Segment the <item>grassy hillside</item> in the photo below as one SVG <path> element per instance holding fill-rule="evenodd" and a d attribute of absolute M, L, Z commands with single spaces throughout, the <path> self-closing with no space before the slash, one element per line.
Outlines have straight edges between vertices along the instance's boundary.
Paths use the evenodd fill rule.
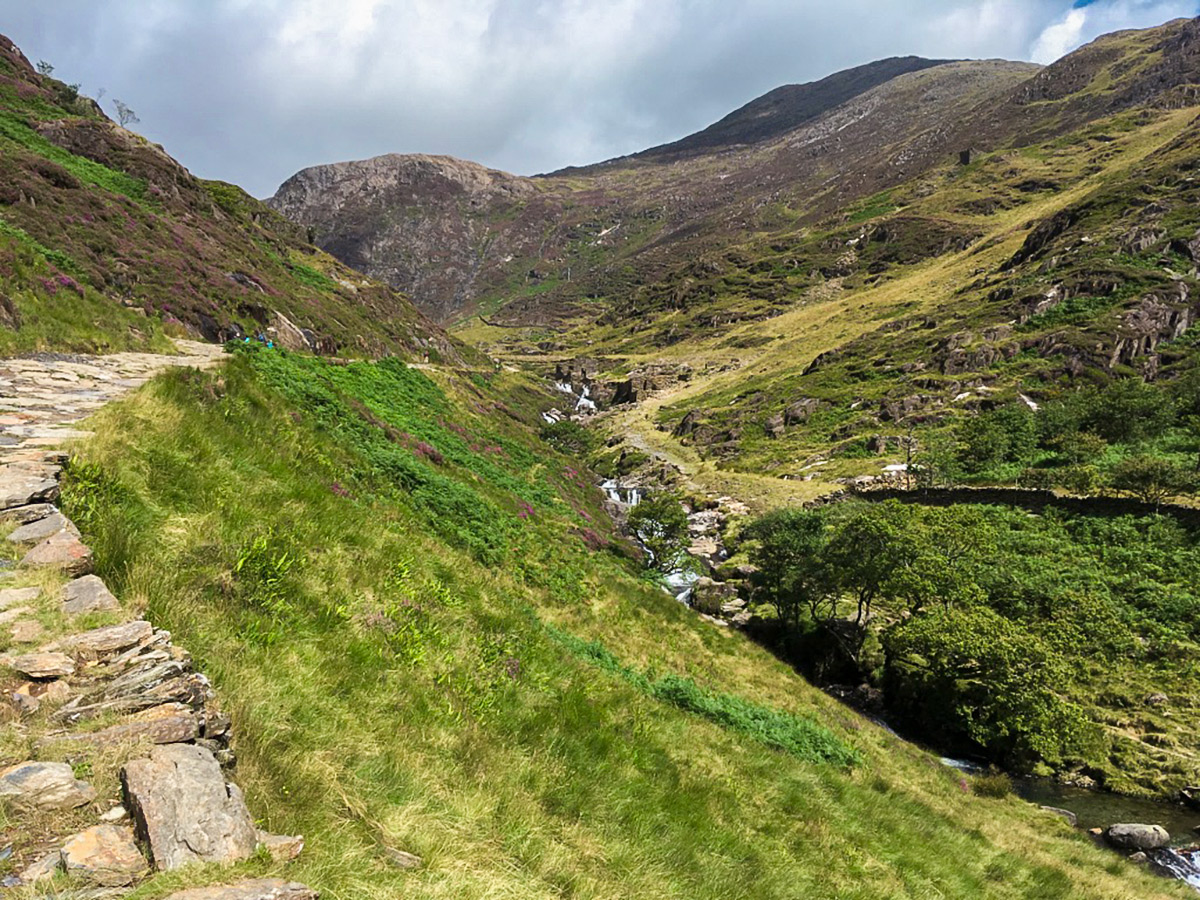
<path fill-rule="evenodd" d="M 395 291 L 369 280 L 307 244 L 304 232 L 232 185 L 196 179 L 157 146 L 108 120 L 92 100 L 78 95 L 76 87 L 37 73 L 7 39 L 0 38 L 0 351 L 165 348 L 164 330 L 217 340 L 264 332 L 291 345 L 345 355 L 454 353 L 449 342 Z"/>
<path fill-rule="evenodd" d="M 391 362 L 340 366 L 267 350 L 244 353 L 214 373 L 175 372 L 95 417 L 96 436 L 78 448 L 65 489 L 65 505 L 95 546 L 101 574 L 193 652 L 235 718 L 240 781 L 272 830 L 305 833 L 308 848 L 287 871 L 334 897 L 928 897 L 1073 897 L 1184 896 L 1070 831 L 1059 819 L 1017 800 L 981 798 L 953 771 L 828 699 L 741 635 L 705 624 L 638 575 L 638 567 L 615 545 L 589 479 L 527 429 L 535 401 L 520 377 L 501 373 L 489 385 L 443 371 L 434 378 Z M 207 872 L 156 877 L 138 896 L 153 897 Z M 386 847 L 421 854 L 425 867 L 406 871 L 388 863 Z"/>

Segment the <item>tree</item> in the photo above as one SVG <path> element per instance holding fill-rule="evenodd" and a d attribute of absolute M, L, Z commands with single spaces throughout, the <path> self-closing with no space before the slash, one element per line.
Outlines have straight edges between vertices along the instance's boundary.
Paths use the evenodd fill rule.
<path fill-rule="evenodd" d="M 1110 382 L 1098 391 L 1089 391 L 1081 393 L 1082 411 L 1082 429 L 1092 432 L 1113 443 L 1138 444 L 1162 435 L 1174 421 L 1176 409 L 1175 401 L 1162 390 L 1138 378 L 1123 378 Z"/>
<path fill-rule="evenodd" d="M 819 512 L 793 509 L 781 509 L 768 514 L 752 523 L 743 533 L 742 537 L 759 542 L 749 555 L 751 563 L 759 569 L 754 579 L 757 595 L 774 607 L 781 621 L 791 628 L 797 628 L 805 612 L 814 622 L 829 621 L 836 613 L 836 589 L 823 556 L 827 538 L 826 518 Z"/>
<path fill-rule="evenodd" d="M 1037 445 L 1037 425 L 1032 411 L 1023 403 L 1017 403 L 966 420 L 958 429 L 959 446 L 958 457 L 964 468 L 971 472 L 983 472 L 999 464 L 1024 462 L 1030 458 Z"/>
<path fill-rule="evenodd" d="M 47 77 L 51 76 L 55 69 L 54 65 L 45 60 L 40 60 L 36 65 L 37 72 L 43 76 Z"/>
<path fill-rule="evenodd" d="M 138 123 L 140 120 L 136 113 L 122 101 L 114 98 L 112 102 L 117 114 L 119 124 L 124 127 L 133 124 Z"/>
<path fill-rule="evenodd" d="M 1015 766 L 1027 768 L 1040 759 L 1053 763 L 1094 750 L 1103 739 L 1098 727 L 1087 721 L 1079 707 L 1060 698 L 1055 687 L 1068 680 L 1065 662 L 1034 634 L 983 606 L 916 616 L 906 624 L 889 629 L 884 635 L 888 678 L 896 696 L 928 734 L 965 737 Z"/>
<path fill-rule="evenodd" d="M 861 626 L 865 618 L 869 618 L 872 604 L 878 599 L 896 596 L 897 586 L 892 577 L 903 564 L 917 556 L 913 532 L 912 516 L 897 500 L 879 504 L 865 504 L 837 524 L 829 541 L 826 558 L 838 586 L 854 595 L 857 605 L 856 624 Z"/>
<path fill-rule="evenodd" d="M 648 553 L 647 566 L 665 574 L 679 570 L 686 560 L 689 538 L 687 517 L 678 497 L 673 494 L 664 492 L 652 495 L 644 499 L 631 510 L 628 517 L 628 527 Z"/>
<path fill-rule="evenodd" d="M 1167 459 L 1145 455 L 1138 455 L 1124 460 L 1113 469 L 1111 476 L 1111 484 L 1116 489 L 1133 495 L 1144 502 L 1156 506 L 1173 497 L 1191 490 L 1193 486 L 1190 474 L 1177 464 Z"/>

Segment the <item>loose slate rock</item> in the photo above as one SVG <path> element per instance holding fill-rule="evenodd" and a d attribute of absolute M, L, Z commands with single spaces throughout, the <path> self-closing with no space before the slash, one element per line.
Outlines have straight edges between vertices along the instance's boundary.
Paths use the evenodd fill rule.
<path fill-rule="evenodd" d="M 257 834 L 240 791 L 225 782 L 221 769 L 210 750 L 194 745 L 172 744 L 154 748 L 149 759 L 130 760 L 122 770 L 121 777 L 125 795 L 125 806 L 130 811 L 139 834 L 148 843 L 154 866 L 160 870 L 171 870 L 195 862 L 236 862 L 252 856 L 258 845 Z"/>
<path fill-rule="evenodd" d="M 56 479 L 36 470 L 26 470 L 9 467 L 0 471 L 0 509 L 5 509 L 56 500 L 59 494 L 59 485 Z"/>
<path fill-rule="evenodd" d="M 52 649 L 65 650 L 87 656 L 100 656 L 126 650 L 149 640 L 154 632 L 152 625 L 144 620 L 136 620 L 122 624 L 103 627 L 64 638 L 54 644 Z"/>
<path fill-rule="evenodd" d="M 30 679 L 45 679 L 65 677 L 75 673 L 75 664 L 72 658 L 60 652 L 41 652 L 16 655 L 6 654 L 0 657 L 0 664 L 14 670 Z"/>
<path fill-rule="evenodd" d="M 11 767 L 0 774 L 0 796 L 11 797 L 18 803 L 43 809 L 55 810 L 74 809 L 95 800 L 96 792 L 88 783 L 76 779 L 70 766 L 65 763 L 28 761 Z"/>
<path fill-rule="evenodd" d="M 305 885 L 295 882 L 287 882 L 280 879 L 252 879 L 228 885 L 189 889 L 171 894 L 164 900 L 318 900 L 319 894 Z"/>
<path fill-rule="evenodd" d="M 41 587 L 27 587 L 23 588 L 12 588 L 0 589 L 0 610 L 7 609 L 14 606 L 28 603 L 38 598 L 42 592 Z"/>
<path fill-rule="evenodd" d="M 39 542 L 63 531 L 68 531 L 77 537 L 78 534 L 73 525 L 61 512 L 54 510 L 50 515 L 21 526 L 9 534 L 7 540 L 12 543 L 19 544 Z"/>
<path fill-rule="evenodd" d="M 169 744 L 189 742 L 197 738 L 200 730 L 198 718 L 190 708 L 180 703 L 166 703 L 139 713 L 122 723 L 97 731 L 47 737 L 37 742 L 37 747 L 67 743 L 101 747 L 121 743 L 130 743 L 143 739 L 155 744 Z"/>
<path fill-rule="evenodd" d="M 141 875 L 148 871 L 148 864 L 138 849 L 134 839 L 133 830 L 127 826 L 101 824 L 90 828 L 69 838 L 61 850 L 62 865 L 69 874 L 77 874 L 96 884 L 103 886 L 122 886 L 131 884 Z"/>
<path fill-rule="evenodd" d="M 266 850 L 272 859 L 277 862 L 286 862 L 296 859 L 304 849 L 304 840 L 303 836 L 276 835 L 260 830 L 258 834 L 259 845 Z"/>
<path fill-rule="evenodd" d="M 54 505 L 49 503 L 37 503 L 29 505 L 16 507 L 0 511 L 0 521 L 11 523 L 20 526 L 43 519 L 58 511 Z"/>
<path fill-rule="evenodd" d="M 26 884 L 33 884 L 51 877 L 61 868 L 61 854 L 57 850 L 40 858 L 19 873 L 20 882 Z"/>
<path fill-rule="evenodd" d="M 69 531 L 61 531 L 34 546 L 21 560 L 21 566 L 58 569 L 69 574 L 78 575 L 89 573 L 92 568 L 92 550 L 82 542 L 78 536 Z"/>
<path fill-rule="evenodd" d="M 64 588 L 62 610 L 66 615 L 75 616 L 91 612 L 108 611 L 119 609 L 117 598 L 109 591 L 102 579 L 94 575 L 86 575 L 68 583 Z"/>

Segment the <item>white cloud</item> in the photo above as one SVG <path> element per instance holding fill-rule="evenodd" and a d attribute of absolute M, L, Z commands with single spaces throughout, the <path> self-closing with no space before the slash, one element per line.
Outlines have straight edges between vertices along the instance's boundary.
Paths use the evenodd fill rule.
<path fill-rule="evenodd" d="M 1082 42 L 1081 38 L 1088 16 L 1084 9 L 1072 9 L 1062 21 L 1048 27 L 1040 34 L 1031 51 L 1031 61 L 1047 64 L 1055 61 L 1079 46 Z"/>
<path fill-rule="evenodd" d="M 301 166 L 392 151 L 447 153 L 526 174 L 595 161 L 682 137 L 779 84 L 807 81 L 884 56 L 1052 58 L 1112 28 L 1140 27 L 1199 11 L 1196 0 L 1100 0 L 1074 11 L 1066 0 L 740 0 L 736 5 L 722 0 L 104 0 L 0 0 L 0 27 L 33 57 L 55 61 L 60 74 L 92 93 L 101 85 L 139 111 L 143 130 L 201 175 L 233 180 L 262 196 Z"/>
<path fill-rule="evenodd" d="M 1033 43 L 1030 53 L 1030 60 L 1046 64 L 1051 63 L 1101 35 L 1120 30 L 1150 27 L 1175 18 L 1200 15 L 1200 4 L 1193 0 L 1101 0 L 1069 11 L 1064 17 L 1045 28 Z"/>

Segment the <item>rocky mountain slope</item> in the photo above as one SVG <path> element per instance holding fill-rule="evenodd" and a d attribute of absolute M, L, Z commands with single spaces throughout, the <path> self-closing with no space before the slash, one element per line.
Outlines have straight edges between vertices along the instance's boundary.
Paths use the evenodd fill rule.
<path fill-rule="evenodd" d="M 900 75 L 943 64 L 945 60 L 929 60 L 911 56 L 877 61 L 836 73 L 814 82 L 779 87 L 737 109 L 709 127 L 687 137 L 640 152 L 627 158 L 651 161 L 669 161 L 759 143 L 784 135 L 830 110 Z M 600 164 L 601 166 L 618 164 L 623 161 L 619 159 Z"/>
<path fill-rule="evenodd" d="M 456 161 L 397 157 L 304 170 L 284 184 L 269 204 L 308 228 L 316 244 L 411 292 L 417 305 L 446 322 L 470 312 L 503 309 L 499 318 L 512 323 L 561 323 L 575 315 L 587 315 L 642 283 L 659 279 L 678 261 L 735 239 L 747 231 L 796 227 L 808 217 L 892 185 L 956 146 L 943 125 L 969 115 L 982 99 L 1024 81 L 1035 68 L 1025 64 L 988 61 L 936 65 L 895 77 L 776 137 L 774 125 L 763 125 L 764 139 L 729 152 L 692 155 L 675 162 L 629 159 L 586 170 L 530 179 L 496 175 L 484 180 L 457 177 L 470 166 Z M 801 118 L 784 106 L 768 115 L 770 121 Z"/>
<path fill-rule="evenodd" d="M 0 37 L 0 348 L 34 350 L 53 345 L 80 349 L 161 346 L 163 328 L 214 341 L 262 333 L 288 346 L 345 354 L 456 352 L 448 340 L 391 287 L 370 280 L 306 243 L 303 231 L 232 185 L 196 179 L 159 147 L 107 119 L 96 104 L 65 83 L 38 74 L 9 39 Z"/>

